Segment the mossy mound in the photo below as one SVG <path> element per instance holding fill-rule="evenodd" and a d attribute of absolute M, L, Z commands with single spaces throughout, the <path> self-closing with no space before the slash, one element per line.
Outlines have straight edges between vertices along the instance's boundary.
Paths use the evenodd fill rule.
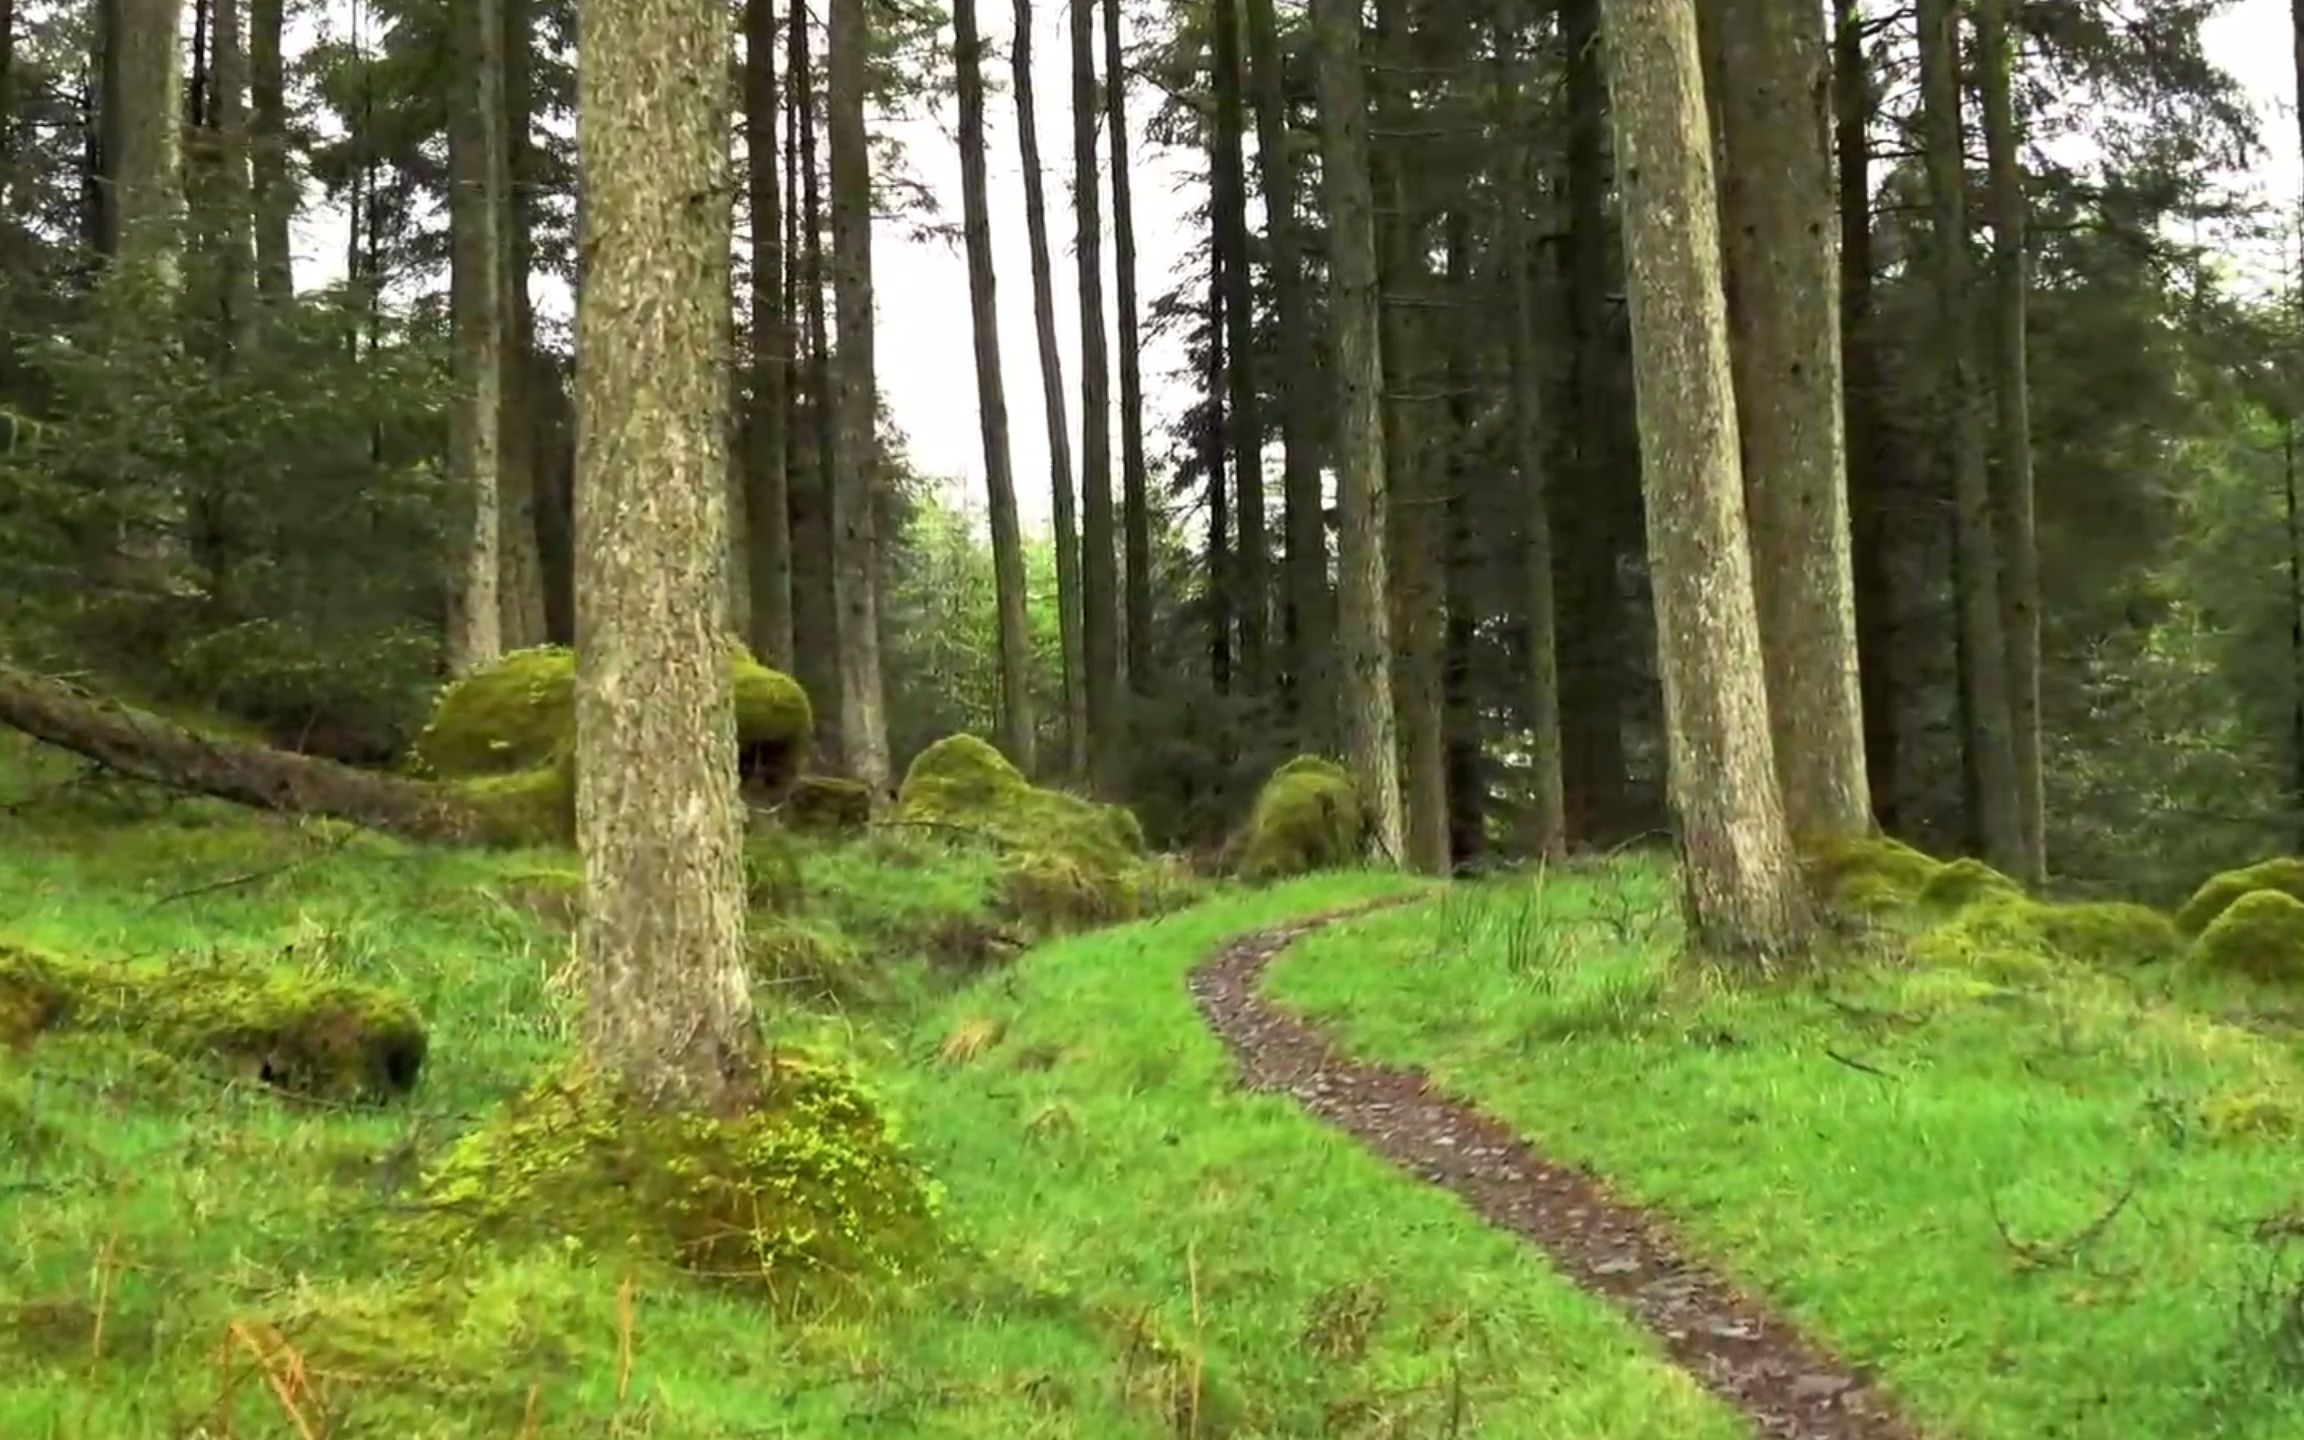
<path fill-rule="evenodd" d="M 515 652 L 454 682 L 440 696 L 431 719 L 411 750 L 410 768 L 420 776 L 445 782 L 483 818 L 484 838 L 506 844 L 565 839 L 573 834 L 576 654 L 565 647 L 547 646 Z M 762 666 L 742 646 L 730 644 L 740 776 L 749 793 L 779 796 L 791 786 L 808 754 L 814 721 L 807 695 L 792 678 Z"/>
<path fill-rule="evenodd" d="M 1829 909 L 1856 915 L 1881 915 L 1917 906 L 1926 887 L 1946 868 L 1945 864 L 1898 840 L 1880 835 L 1827 840 L 1805 848 L 1802 857 L 1803 871 L 1816 898 Z"/>
<path fill-rule="evenodd" d="M 2283 983 L 2304 982 L 2304 902 L 2278 889 L 2257 889 L 2235 898 L 2193 941 L 2189 954 L 2190 962 L 2206 970 Z"/>
<path fill-rule="evenodd" d="M 2091 968 L 2130 968 L 2175 958 L 2182 946 L 2168 918 L 2144 906 L 2111 903 L 2055 904 L 2036 901 L 2018 894 L 1990 893 L 1912 939 L 1912 953 L 1922 964 L 1967 972 L 2002 984 L 2031 984 L 2047 980 L 2060 963 Z"/>
<path fill-rule="evenodd" d="M 1963 858 L 1942 865 L 1921 884 L 1918 899 L 1921 906 L 1943 910 L 1959 911 L 1976 904 L 1999 900 L 2023 898 L 2025 892 L 2017 882 L 1979 859 Z"/>
<path fill-rule="evenodd" d="M 1058 855 L 1090 867 L 1116 873 L 1145 856 L 1142 832 L 1134 816 L 1123 808 L 1032 785 L 995 747 L 973 735 L 954 735 L 931 745 L 913 760 L 898 792 L 897 817 L 904 822 L 980 834 L 1014 850 Z"/>
<path fill-rule="evenodd" d="M 1352 865 L 1363 856 L 1369 832 L 1364 806 L 1350 774 L 1339 764 L 1316 756 L 1300 756 L 1279 766 L 1261 787 L 1245 825 L 1231 843 L 1228 868 L 1243 881 L 1260 882 Z"/>
<path fill-rule="evenodd" d="M 785 822 L 794 832 L 821 835 L 850 834 L 864 830 L 871 821 L 872 794 L 869 786 L 857 781 L 832 776 L 804 775 L 795 781 L 783 803 Z"/>
<path fill-rule="evenodd" d="M 755 983 L 771 990 L 780 1005 L 844 1008 L 870 1004 L 884 997 L 886 988 L 848 941 L 792 919 L 782 917 L 752 922 L 747 935 L 747 963 Z"/>
<path fill-rule="evenodd" d="M 2245 868 L 2219 873 L 2203 883 L 2176 915 L 2177 928 L 2188 937 L 2202 934 L 2239 899 L 2254 892 L 2273 891 L 2304 902 L 2304 859 L 2280 856 Z"/>
<path fill-rule="evenodd" d="M 852 1298 L 870 1278 L 901 1272 L 929 1256 L 934 1240 L 935 1188 L 894 1134 L 881 1107 L 847 1071 L 797 1052 L 781 1050 L 767 1062 L 757 1105 L 737 1116 L 654 1112 L 627 1105 L 604 1081 L 580 1074 L 542 1081 L 455 1145 L 423 1179 L 424 1209 L 409 1225 L 428 1253 L 448 1255 L 479 1244 L 582 1246 L 762 1294 L 781 1310 Z"/>
<path fill-rule="evenodd" d="M 2118 902 L 2047 904 L 2022 901 L 2034 911 L 2044 940 L 2058 953 L 2090 966 L 2108 968 L 2137 967 L 2178 959 L 2183 951 L 2183 940 L 2169 916 L 2147 906 Z"/>
<path fill-rule="evenodd" d="M 412 1007 L 399 996 L 362 985 L 316 981 L 278 972 L 224 963 L 177 963 L 158 969 L 63 957 L 0 942 L 0 1031 L 19 1041 L 63 1029 L 118 1032 L 167 1055 L 219 1063 L 232 1074 L 297 1094 L 340 1101 L 381 1100 L 403 1095 L 415 1086 L 427 1053 L 426 1031 Z"/>

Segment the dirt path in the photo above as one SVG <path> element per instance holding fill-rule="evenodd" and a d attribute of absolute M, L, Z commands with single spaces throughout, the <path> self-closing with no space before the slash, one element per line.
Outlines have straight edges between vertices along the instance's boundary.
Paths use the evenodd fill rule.
<path fill-rule="evenodd" d="M 1235 938 L 1193 971 L 1188 984 L 1204 1017 L 1238 1059 L 1250 1088 L 1288 1093 L 1313 1114 L 1359 1139 L 1394 1164 L 1453 1193 L 1484 1219 L 1536 1245 L 1577 1285 L 1616 1304 L 1658 1339 L 1673 1361 L 1749 1419 L 1757 1434 L 1782 1440 L 1915 1440 L 1920 1432 L 1895 1415 L 1885 1395 L 1791 1325 L 1689 1256 L 1656 1218 L 1611 1198 L 1591 1175 L 1541 1157 L 1500 1121 L 1436 1089 L 1423 1075 L 1359 1062 L 1335 1050 L 1311 1025 L 1261 998 L 1257 986 L 1269 962 L 1296 939 L 1348 916 L 1329 915 Z"/>

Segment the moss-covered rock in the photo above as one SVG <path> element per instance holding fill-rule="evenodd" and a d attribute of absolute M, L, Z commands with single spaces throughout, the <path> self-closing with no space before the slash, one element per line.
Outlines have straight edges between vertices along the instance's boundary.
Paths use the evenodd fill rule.
<path fill-rule="evenodd" d="M 1317 756 L 1299 756 L 1278 767 L 1261 788 L 1246 823 L 1231 843 L 1228 868 L 1241 879 L 1258 882 L 1351 865 L 1363 857 L 1368 837 L 1368 823 L 1361 797 L 1349 773 L 1341 765 Z"/>
<path fill-rule="evenodd" d="M 803 775 L 796 780 L 782 805 L 786 823 L 794 832 L 821 835 L 843 835 L 861 831 L 871 822 L 872 791 L 865 783 L 833 776 Z"/>
<path fill-rule="evenodd" d="M 1963 858 L 1942 865 L 1925 880 L 1918 894 L 1921 906 L 1942 910 L 1958 911 L 1975 904 L 2005 899 L 2022 898 L 2025 892 L 2017 882 L 1979 859 Z"/>
<path fill-rule="evenodd" d="M 995 747 L 973 735 L 954 735 L 931 745 L 913 760 L 898 792 L 897 817 L 907 822 L 980 834 L 1015 850 L 1060 855 L 1092 867 L 1116 872 L 1145 855 L 1142 833 L 1133 815 L 1120 808 L 1031 784 Z"/>
<path fill-rule="evenodd" d="M 181 960 L 161 969 L 63 957 L 0 941 L 0 1022 L 19 1038 L 68 1028 L 123 1033 L 165 1054 L 219 1064 L 232 1074 L 298 1094 L 343 1101 L 389 1099 L 413 1089 L 426 1057 L 428 1040 L 420 1018 L 404 998 L 372 987 L 311 979 L 250 966 Z"/>
<path fill-rule="evenodd" d="M 2183 953 L 2183 941 L 2170 917 L 2147 906 L 2118 902 L 2095 902 L 2060 904 L 2030 903 L 2046 943 L 2060 954 L 2091 967 L 2129 968 L 2175 960 Z"/>
<path fill-rule="evenodd" d="M 736 1116 L 651 1111 L 628 1105 L 601 1080 L 580 1074 L 545 1080 L 453 1147 L 424 1179 L 425 1208 L 409 1225 L 427 1251 L 449 1255 L 479 1244 L 577 1245 L 762 1294 L 784 1310 L 855 1297 L 868 1279 L 907 1269 L 930 1254 L 934 1239 L 935 1187 L 897 1139 L 881 1106 L 846 1070 L 785 1049 L 768 1060 L 757 1105 Z"/>
<path fill-rule="evenodd" d="M 540 766 L 501 774 L 469 776 L 443 782 L 482 821 L 477 839 L 490 844 L 513 846 L 570 842 L 573 838 L 575 823 L 575 769 L 573 752 L 563 751 Z"/>
<path fill-rule="evenodd" d="M 2199 936 L 2242 896 L 2261 891 L 2275 891 L 2304 902 L 2304 858 L 2278 857 L 2247 867 L 2217 874 L 2202 884 L 2176 915 L 2177 929 L 2187 936 Z"/>
<path fill-rule="evenodd" d="M 576 655 L 565 647 L 545 646 L 514 652 L 453 682 L 441 694 L 430 721 L 413 746 L 412 766 L 422 776 L 445 779 L 508 775 L 544 766 L 560 756 L 572 738 Z"/>
<path fill-rule="evenodd" d="M 2277 888 L 2248 891 L 2229 903 L 2192 943 L 2188 960 L 2204 970 L 2241 975 L 2261 980 L 2287 983 L 2304 982 L 2304 903 Z"/>
<path fill-rule="evenodd" d="M 2112 969 L 2131 968 L 2173 958 L 2181 952 L 2181 942 L 2168 918 L 2144 906 L 2108 903 L 2058 904 L 2040 902 L 2018 894 L 1993 891 L 1913 937 L 1912 955 L 1924 964 L 1965 971 L 2002 984 L 2031 984 L 2047 979 L 2059 964 Z"/>
<path fill-rule="evenodd" d="M 1829 839 L 1803 848 L 1802 869 L 1818 901 L 1829 909 L 1848 914 L 1878 916 L 1910 908 L 1920 903 L 1922 892 L 1946 867 L 1943 863 L 1898 840 L 1883 835 Z"/>

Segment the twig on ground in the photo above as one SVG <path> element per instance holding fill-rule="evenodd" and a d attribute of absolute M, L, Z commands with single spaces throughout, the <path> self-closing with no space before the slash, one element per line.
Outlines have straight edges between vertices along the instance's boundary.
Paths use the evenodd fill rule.
<path fill-rule="evenodd" d="M 1987 1196 L 1988 1211 L 2001 1240 L 2024 1268 L 2048 1268 L 2069 1262 L 2094 1243 L 2124 1211 L 2143 1177 L 2139 1172 L 2132 1176 L 2107 1208 L 2082 1228 L 2063 1240 L 2053 1243 L 2028 1242 L 2014 1237 L 1997 1207 L 1996 1197 Z"/>
<path fill-rule="evenodd" d="M 152 902 L 152 908 L 258 883 L 294 872 L 332 857 L 343 850 L 355 832 L 347 830 L 320 851 L 277 864 L 225 877 L 164 895 Z"/>
<path fill-rule="evenodd" d="M 1831 1047 L 1824 1047 L 1823 1052 L 1827 1057 L 1840 1064 L 1849 1068 L 1885 1080 L 1895 1081 L 1898 1077 L 1887 1071 L 1861 1060 L 1843 1054 Z"/>

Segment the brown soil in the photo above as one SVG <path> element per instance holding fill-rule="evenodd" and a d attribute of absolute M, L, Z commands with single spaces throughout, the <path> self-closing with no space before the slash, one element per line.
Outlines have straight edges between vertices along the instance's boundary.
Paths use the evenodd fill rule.
<path fill-rule="evenodd" d="M 1575 1284 L 1615 1304 L 1654 1336 L 1675 1363 L 1749 1419 L 1757 1434 L 1782 1440 L 1918 1440 L 1879 1387 L 1686 1251 L 1657 1217 L 1610 1197 L 1597 1178 L 1544 1158 L 1500 1121 L 1437 1089 L 1421 1074 L 1359 1062 L 1335 1050 L 1312 1026 L 1260 997 L 1257 983 L 1273 957 L 1302 936 L 1347 916 L 1338 913 L 1231 940 L 1191 974 L 1190 987 L 1207 1022 L 1232 1050 L 1251 1089 L 1290 1093 L 1306 1110 L 1357 1138 L 1395 1165 L 1456 1195 L 1481 1218 L 1534 1244 Z"/>

